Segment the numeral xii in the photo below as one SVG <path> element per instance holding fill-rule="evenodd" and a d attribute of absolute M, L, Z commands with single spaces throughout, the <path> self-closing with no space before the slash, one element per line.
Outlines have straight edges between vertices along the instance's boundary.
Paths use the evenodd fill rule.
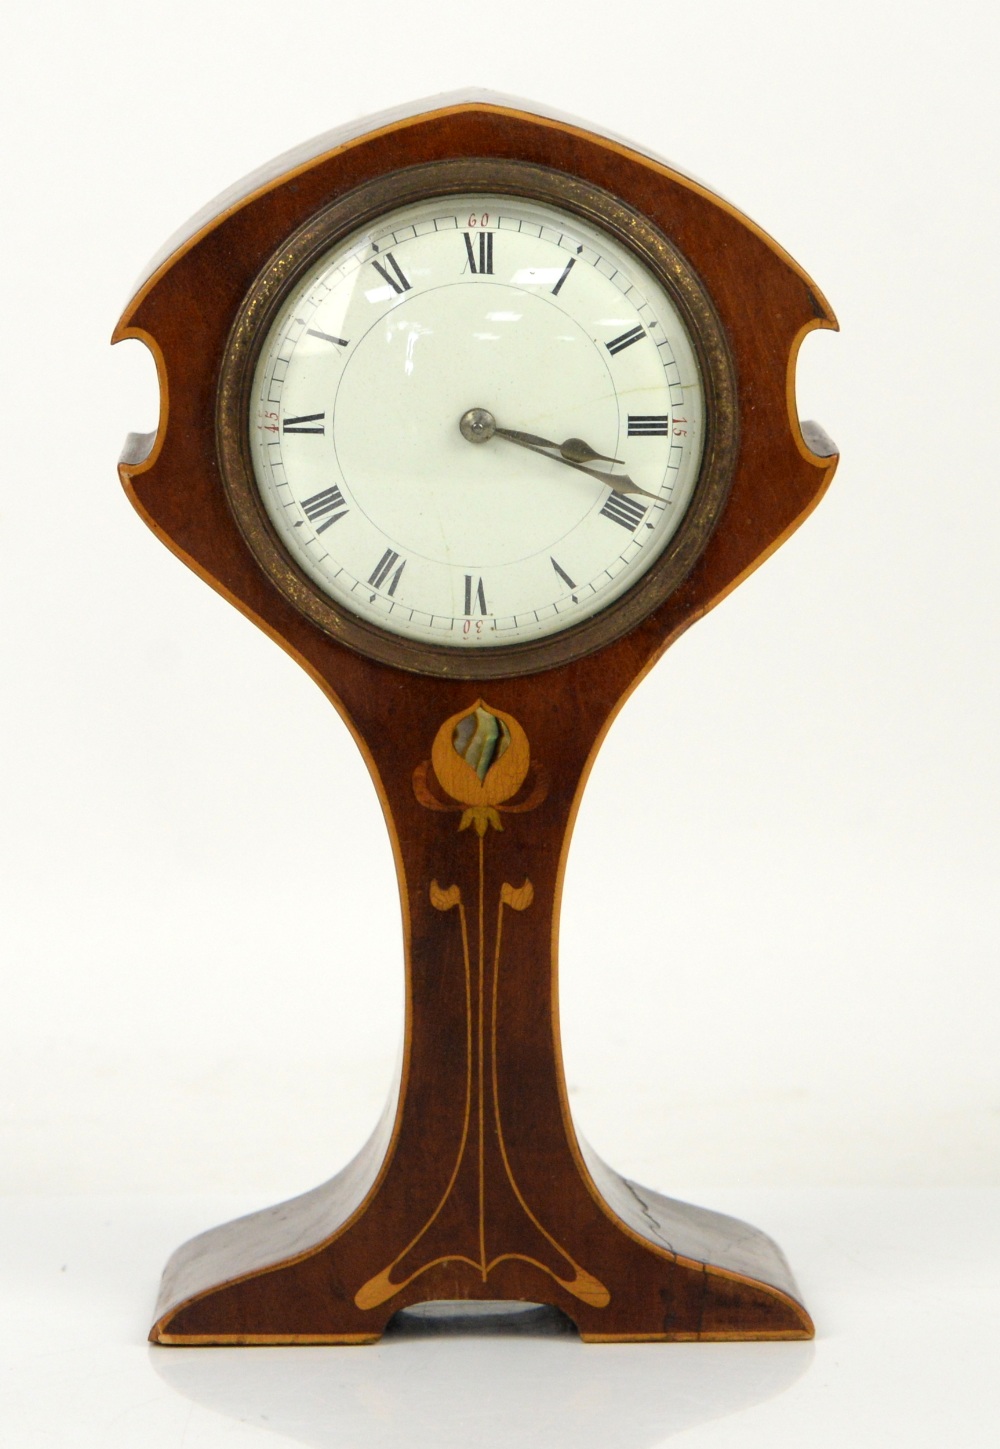
<path fill-rule="evenodd" d="M 464 237 L 470 272 L 474 274 L 493 274 L 493 233 L 488 231 L 480 231 L 476 237 L 477 245 L 474 249 L 472 235 L 468 232 L 464 232 Z"/>

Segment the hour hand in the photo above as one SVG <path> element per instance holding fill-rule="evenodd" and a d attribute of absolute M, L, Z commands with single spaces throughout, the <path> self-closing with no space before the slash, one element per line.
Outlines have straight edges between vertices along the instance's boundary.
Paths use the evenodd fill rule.
<path fill-rule="evenodd" d="M 577 463 L 567 458 L 557 458 L 556 461 L 563 461 L 568 465 L 596 479 L 617 493 L 624 494 L 637 494 L 655 499 L 660 496 L 643 488 L 637 484 L 625 473 L 616 475 L 597 468 L 593 468 L 581 463 Z"/>
<path fill-rule="evenodd" d="M 559 443 L 525 432 L 495 426 L 495 434 L 510 441 L 557 454 L 565 461 L 577 464 L 584 464 L 601 461 L 622 465 L 622 460 L 600 454 L 582 439 L 573 437 Z"/>
<path fill-rule="evenodd" d="M 537 442 L 529 441 L 534 435 L 515 432 L 496 427 L 496 434 L 551 459 L 592 477 L 619 494 L 638 494 L 655 499 L 659 496 L 639 486 L 626 473 L 616 474 L 593 467 L 568 455 L 564 450 L 572 444 L 580 444 L 582 440 L 570 439 L 556 451 L 557 445 L 541 440 Z M 604 460 L 604 456 L 593 453 L 594 459 Z M 618 460 L 609 458 L 605 460 L 617 464 Z M 589 447 L 583 442 L 582 448 Z"/>

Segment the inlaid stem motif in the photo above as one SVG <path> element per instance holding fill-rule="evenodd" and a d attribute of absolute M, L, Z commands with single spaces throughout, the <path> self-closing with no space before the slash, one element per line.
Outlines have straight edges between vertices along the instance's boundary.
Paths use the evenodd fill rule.
<path fill-rule="evenodd" d="M 435 1265 L 467 1264 L 485 1283 L 497 1264 L 515 1258 L 535 1265 L 575 1297 L 597 1308 L 611 1300 L 606 1287 L 579 1265 L 539 1220 L 519 1189 L 505 1141 L 497 1053 L 504 913 L 529 910 L 535 894 L 530 879 L 517 888 L 504 880 L 500 885 L 494 915 L 487 866 L 487 842 L 490 830 L 502 830 L 501 813 L 530 811 L 544 800 L 548 786 L 540 774 L 523 800 L 515 800 L 529 774 L 530 750 L 524 731 L 515 719 L 478 701 L 472 708 L 446 721 L 435 738 L 431 759 L 415 771 L 414 786 L 419 802 L 434 810 L 463 810 L 458 830 L 475 829 L 474 900 L 467 901 L 459 884 L 443 887 L 435 880 L 429 885 L 430 904 L 440 912 L 455 911 L 461 935 L 465 988 L 466 1038 L 465 1100 L 462 1126 L 451 1173 L 440 1198 L 423 1227 L 382 1271 L 365 1283 L 354 1298 L 358 1308 L 373 1308 L 386 1302 Z M 452 803 L 444 803 L 428 786 L 428 767 Z M 487 939 L 487 922 L 493 925 L 493 943 Z"/>

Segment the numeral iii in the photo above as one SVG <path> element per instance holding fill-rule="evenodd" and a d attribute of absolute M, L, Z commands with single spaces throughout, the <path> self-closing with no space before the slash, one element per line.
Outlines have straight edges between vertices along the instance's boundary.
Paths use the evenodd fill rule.
<path fill-rule="evenodd" d="M 665 436 L 669 435 L 670 418 L 666 415 L 628 415 L 628 436 Z"/>

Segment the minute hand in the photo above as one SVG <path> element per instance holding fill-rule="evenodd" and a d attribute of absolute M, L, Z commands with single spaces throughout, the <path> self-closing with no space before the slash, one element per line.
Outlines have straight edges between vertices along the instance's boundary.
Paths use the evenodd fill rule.
<path fill-rule="evenodd" d="M 658 496 L 639 486 L 626 474 L 616 475 L 588 466 L 582 459 L 617 462 L 616 460 L 597 453 L 581 440 L 573 438 L 559 444 L 533 434 L 496 426 L 495 435 L 591 476 L 618 493 L 627 494 L 639 494 L 653 498 Z"/>

